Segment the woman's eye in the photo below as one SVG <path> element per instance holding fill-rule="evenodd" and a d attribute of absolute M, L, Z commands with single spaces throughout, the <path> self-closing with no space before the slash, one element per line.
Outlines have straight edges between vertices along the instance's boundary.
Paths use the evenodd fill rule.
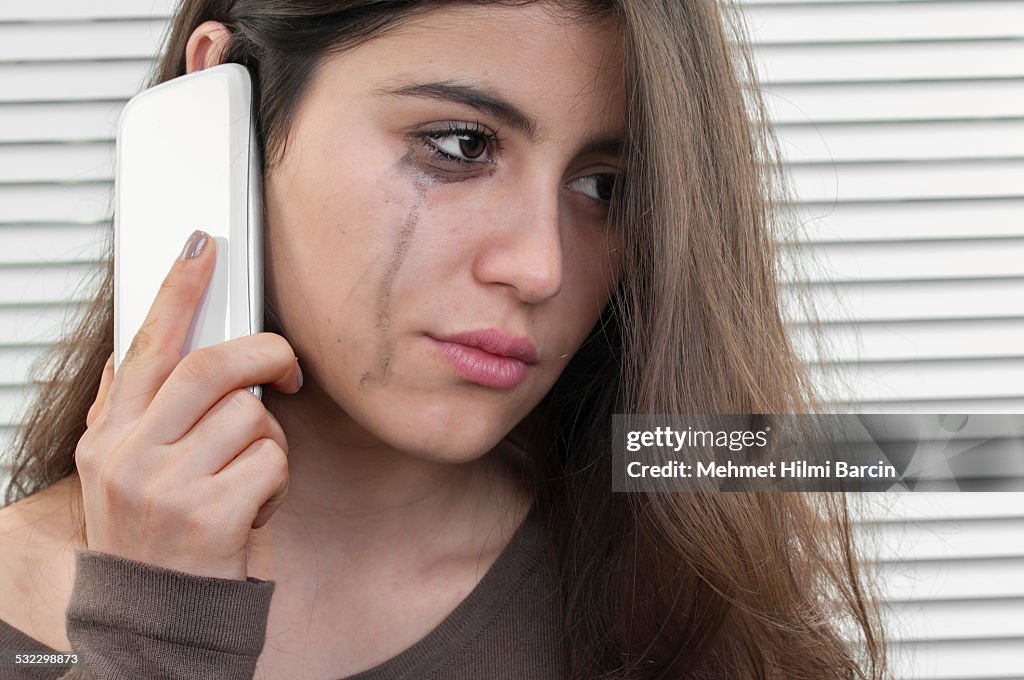
<path fill-rule="evenodd" d="M 567 185 L 574 190 L 602 202 L 610 202 L 617 175 L 613 173 L 606 173 L 604 174 L 592 175 L 574 180 Z"/>
<path fill-rule="evenodd" d="M 488 153 L 488 148 L 493 140 L 493 136 L 485 132 L 467 129 L 451 129 L 443 131 L 427 133 L 425 137 L 432 153 L 456 163 L 478 165 L 488 163 L 492 161 Z"/>

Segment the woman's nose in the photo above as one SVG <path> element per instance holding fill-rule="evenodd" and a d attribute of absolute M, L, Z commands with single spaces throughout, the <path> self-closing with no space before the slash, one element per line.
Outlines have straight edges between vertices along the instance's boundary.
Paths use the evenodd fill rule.
<path fill-rule="evenodd" d="M 558 185 L 541 193 L 535 191 L 530 193 L 508 193 L 495 206 L 494 228 L 480 247 L 474 261 L 474 275 L 480 282 L 508 285 L 523 302 L 537 304 L 553 297 L 562 289 L 564 269 Z"/>

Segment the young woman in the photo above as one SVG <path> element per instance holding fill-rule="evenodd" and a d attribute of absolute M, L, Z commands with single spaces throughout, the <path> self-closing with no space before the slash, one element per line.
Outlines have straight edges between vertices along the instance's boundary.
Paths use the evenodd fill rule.
<path fill-rule="evenodd" d="M 212 269 L 214 245 L 198 234 L 184 248 L 116 377 L 112 368 L 112 264 L 80 326 L 49 357 L 53 369 L 21 433 L 7 505 L 0 514 L 0 648 L 80 653 L 79 666 L 47 671 L 0 667 L 0 677 L 177 678 L 875 678 L 884 676 L 884 647 L 840 494 L 612 494 L 610 426 L 613 413 L 807 413 L 817 404 L 778 312 L 769 135 L 736 38 L 712 0 L 610 0 L 606 2 L 419 2 L 319 0 L 184 0 L 154 83 L 227 61 L 248 66 L 256 85 L 265 170 L 267 332 L 180 355 L 192 314 Z M 267 384 L 262 403 L 244 388 Z"/>

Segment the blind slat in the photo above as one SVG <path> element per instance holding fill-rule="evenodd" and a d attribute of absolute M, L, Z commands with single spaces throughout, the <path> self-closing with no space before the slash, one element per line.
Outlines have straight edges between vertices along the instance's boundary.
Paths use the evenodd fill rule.
<path fill-rule="evenodd" d="M 832 361 L 881 361 L 984 357 L 1015 357 L 1024 355 L 1024 318 L 1019 319 L 924 322 L 913 323 L 895 322 L 876 324 L 839 324 L 826 327 L 826 337 L 832 344 L 829 356 Z M 790 332 L 796 344 L 807 342 L 807 327 L 796 327 Z"/>
<path fill-rule="evenodd" d="M 876 569 L 881 590 L 889 601 L 911 601 L 962 600 L 990 598 L 1024 597 L 1024 579 L 1019 578 L 1024 571 L 1024 559 L 986 559 L 988 560 L 912 562 L 904 564 L 889 563 L 878 565 Z"/>
<path fill-rule="evenodd" d="M 59 340 L 58 331 L 69 314 L 81 311 L 81 303 L 35 305 L 23 304 L 0 306 L 0 345 L 17 345 L 50 344 Z"/>
<path fill-rule="evenodd" d="M 13 348 L 0 345 L 0 386 L 11 388 L 19 386 L 28 374 L 29 367 L 39 356 L 43 350 L 41 347 L 29 348 Z"/>
<path fill-rule="evenodd" d="M 817 122 L 947 120 L 1009 118 L 1024 118 L 1024 78 L 1020 80 L 876 83 L 817 85 L 777 85 L 766 89 L 768 107 L 774 122 L 789 123 Z"/>
<path fill-rule="evenodd" d="M 76 262 L 98 261 L 102 257 L 111 234 L 110 224 L 44 224 L 22 225 L 14 224 L 0 227 L 0 267 L 7 265 L 29 265 L 37 263 Z"/>
<path fill-rule="evenodd" d="M 44 222 L 96 222 L 109 218 L 112 211 L 112 186 L 110 182 L 61 185 L 50 184 L 17 186 L 0 185 L 0 223 Z"/>
<path fill-rule="evenodd" d="M 754 2 L 747 3 L 744 13 L 751 34 L 755 42 L 770 43 L 784 43 L 974 39 L 1020 36 L 1024 20 L 1024 8 L 1020 3 L 986 0 L 964 0 L 957 2 L 860 2 L 854 1 L 839 3 L 781 3 L 767 6 Z"/>
<path fill-rule="evenodd" d="M 827 322 L 860 322 L 1003 318 L 1024 318 L 1024 279 L 996 280 L 966 280 L 948 281 L 877 283 L 834 283 L 787 289 L 783 299 L 787 307 L 792 305 L 796 294 L 807 296 L 816 307 L 820 320 Z"/>
<path fill-rule="evenodd" d="M 119 115 L 125 101 L 105 102 L 87 102 L 35 104 L 0 105 L 0 143 L 57 142 L 88 140 L 113 140 Z"/>
<path fill-rule="evenodd" d="M 114 159 L 114 146 L 106 142 L 86 144 L 48 144 L 0 146 L 0 185 L 17 182 L 67 182 L 104 180 L 111 181 L 113 177 Z"/>
<path fill-rule="evenodd" d="M 779 126 L 776 131 L 785 157 L 792 163 L 828 163 L 973 158 L 1024 158 L 1024 119 L 1004 121 L 943 121 L 935 123 L 889 123 L 833 125 L 823 129 L 813 124 Z"/>
<path fill-rule="evenodd" d="M 959 78 L 995 78 L 1024 76 L 1024 43 L 1019 41 L 994 40 L 990 41 L 961 41 L 918 43 L 900 43 L 873 45 L 869 50 L 858 44 L 763 46 L 756 50 L 755 57 L 759 66 L 759 78 L 762 84 L 817 82 L 925 80 Z"/>
<path fill-rule="evenodd" d="M 954 279 L 995 277 L 1024 277 L 1024 234 L 1020 237 L 994 240 L 960 241 L 802 244 L 790 250 L 792 256 L 810 258 L 819 263 L 819 271 L 807 273 L 816 280 L 869 282 L 877 280 Z"/>
<path fill-rule="evenodd" d="M 886 613 L 889 619 L 892 640 L 910 642 L 930 639 L 943 640 L 965 640 L 993 638 L 1018 637 L 1024 640 L 1024 599 L 1008 599 L 976 601 L 907 603 L 888 607 Z"/>
<path fill-rule="evenodd" d="M 959 161 L 945 163 L 923 162 L 803 165 L 788 168 L 797 195 L 801 200 L 811 202 L 856 201 L 910 200 L 960 197 L 981 198 L 1019 195 L 1024 184 L 1024 158 L 999 160 Z"/>
<path fill-rule="evenodd" d="M 845 242 L 948 238 L 979 238 L 1022 235 L 1021 218 L 1024 213 L 1024 195 L 1010 199 L 963 199 L 954 201 L 940 200 L 905 202 L 850 203 L 802 205 L 795 209 L 791 221 L 799 226 L 801 239 L 809 241 L 840 241 Z"/>
<path fill-rule="evenodd" d="M 0 267 L 0 305 L 15 305 L 62 302 L 69 297 L 69 291 L 75 290 L 85 281 L 87 276 L 98 270 L 95 264 L 83 264 L 52 266 L 36 266 Z"/>
<path fill-rule="evenodd" d="M 1018 542 L 1006 541 L 1004 537 L 1016 535 L 1024 537 L 1024 516 L 1010 518 L 976 520 L 952 522 L 911 522 L 900 524 L 871 525 L 865 532 L 872 540 L 878 542 L 878 558 L 889 561 L 904 561 L 993 558 L 1024 558 L 1024 540 Z M 1019 471 L 1024 476 L 1024 451 L 1020 450 L 1020 444 L 1006 443 L 1002 447 L 1009 454 L 1016 454 Z M 1007 461 L 1007 471 L 1013 463 Z M 1000 448 L 997 442 L 992 448 Z"/>
<path fill-rule="evenodd" d="M 38 63 L 14 63 L 0 64 L 0 103 L 17 102 L 96 100 L 127 99 L 142 89 L 147 79 L 151 65 L 149 60 L 132 61 L 90 62 L 64 62 L 56 64 Z"/>
<path fill-rule="evenodd" d="M 1024 494 L 1004 493 L 997 494 L 983 493 L 915 493 L 911 494 L 859 494 L 856 499 L 861 502 L 856 507 L 856 519 L 862 523 L 872 522 L 937 521 L 944 522 L 952 520 L 1020 517 L 1024 514 Z"/>
<path fill-rule="evenodd" d="M 0 24 L 0 61 L 55 61 L 105 59 L 151 59 L 160 47 L 165 21 L 144 17 L 139 19 L 110 22 L 82 21 L 61 23 L 51 22 L 28 24 Z"/>
<path fill-rule="evenodd" d="M 983 360 L 953 360 L 929 362 L 912 362 L 877 365 L 864 364 L 831 366 L 824 370 L 831 377 L 839 380 L 861 399 L 876 401 L 884 401 L 890 398 L 923 399 L 970 397 L 974 396 L 997 397 L 1024 397 L 1024 358 Z"/>
<path fill-rule="evenodd" d="M 999 639 L 960 641 L 946 641 L 909 643 L 905 642 L 898 645 L 894 659 L 894 667 L 911 677 L 926 680 L 982 680 L 988 678 L 1003 680 L 1024 667 L 1024 637 L 1011 639 Z"/>
<path fill-rule="evenodd" d="M 30 401 L 31 397 L 36 393 L 34 389 L 28 386 L 8 386 L 0 385 L 0 425 L 7 426 L 20 423 L 25 408 Z"/>
<path fill-rule="evenodd" d="M 940 413 L 1017 414 L 1024 413 L 1024 396 L 1013 398 L 966 398 L 962 397 L 951 399 L 914 400 L 898 399 L 891 399 L 884 402 L 874 402 L 854 397 L 834 406 L 842 409 L 853 410 L 859 413 L 872 414 L 901 413 L 926 415 Z"/>
<path fill-rule="evenodd" d="M 174 6 L 174 0 L 106 0 L 85 3 L 80 0 L 47 0 L 47 2 L 26 3 L 12 2 L 0 4 L 0 21 L 86 20 L 165 17 L 169 16 Z"/>

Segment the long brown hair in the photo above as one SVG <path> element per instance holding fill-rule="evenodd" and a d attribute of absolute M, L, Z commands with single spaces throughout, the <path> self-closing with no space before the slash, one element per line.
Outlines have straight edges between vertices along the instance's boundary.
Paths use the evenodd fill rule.
<path fill-rule="evenodd" d="M 512 435 L 530 456 L 540 512 L 554 540 L 565 606 L 565 640 L 572 678 L 885 678 L 885 647 L 875 601 L 855 546 L 846 494 L 611 493 L 611 425 L 613 413 L 808 413 L 820 410 L 806 368 L 791 344 L 780 310 L 777 155 L 735 11 L 710 0 L 559 1 L 581 19 L 616 18 L 622 29 L 628 102 L 627 175 L 616 187 L 610 220 L 623 232 L 625 275 L 601 319 L 550 392 Z M 283 150 L 293 112 L 322 56 L 359 45 L 397 25 L 400 20 L 446 3 L 437 0 L 181 0 L 153 84 L 184 74 L 185 42 L 204 20 L 222 21 L 233 33 L 226 60 L 246 65 L 253 75 L 265 165 L 270 169 Z M 31 494 L 75 473 L 74 453 L 112 343 L 113 261 L 109 248 L 92 302 L 75 326 L 32 369 L 49 371 L 17 437 L 7 503 Z M 266 329 L 280 330 L 274 310 L 268 307 Z"/>

